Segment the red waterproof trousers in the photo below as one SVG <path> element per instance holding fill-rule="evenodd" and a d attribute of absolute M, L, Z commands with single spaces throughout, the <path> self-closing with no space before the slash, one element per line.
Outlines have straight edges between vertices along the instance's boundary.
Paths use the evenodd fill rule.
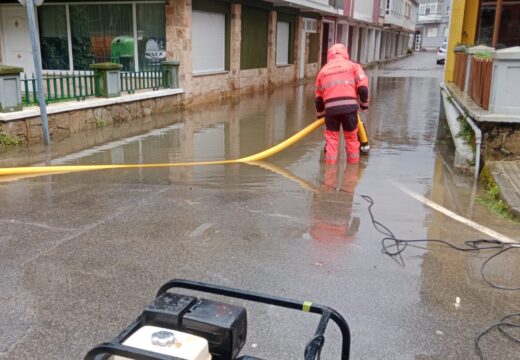
<path fill-rule="evenodd" d="M 336 163 L 339 153 L 338 148 L 340 131 L 342 127 L 345 141 L 345 146 L 348 163 L 355 164 L 359 163 L 360 157 L 360 144 L 358 139 L 357 116 L 356 112 L 349 113 L 333 116 L 325 116 L 325 123 L 326 127 L 325 134 L 326 141 L 325 152 L 325 163 Z"/>

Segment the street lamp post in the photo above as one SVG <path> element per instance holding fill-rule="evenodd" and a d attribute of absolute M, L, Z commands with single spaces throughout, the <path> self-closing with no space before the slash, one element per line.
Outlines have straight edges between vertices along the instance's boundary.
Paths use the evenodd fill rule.
<path fill-rule="evenodd" d="M 49 132 L 45 98 L 45 94 L 43 89 L 42 70 L 39 41 L 37 36 L 35 16 L 35 12 L 34 10 L 35 6 L 40 6 L 45 0 L 18 0 L 26 9 L 28 20 L 29 30 L 31 38 L 33 58 L 34 63 L 38 98 L 41 116 L 41 120 L 45 145 L 50 145 L 50 137 Z"/>

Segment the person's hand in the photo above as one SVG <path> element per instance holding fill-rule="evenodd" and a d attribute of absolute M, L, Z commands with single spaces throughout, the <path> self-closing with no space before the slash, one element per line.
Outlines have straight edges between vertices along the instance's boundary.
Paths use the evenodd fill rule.
<path fill-rule="evenodd" d="M 365 112 L 368 110 L 368 106 L 366 106 L 360 105 L 360 111 L 364 113 Z"/>

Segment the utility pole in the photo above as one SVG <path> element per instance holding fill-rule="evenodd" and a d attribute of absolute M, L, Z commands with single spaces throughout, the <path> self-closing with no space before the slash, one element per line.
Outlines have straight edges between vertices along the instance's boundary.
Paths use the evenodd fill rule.
<path fill-rule="evenodd" d="M 43 90 L 42 70 L 39 41 L 37 36 L 35 16 L 35 6 L 39 6 L 43 4 L 44 0 L 18 0 L 26 9 L 28 20 L 29 30 L 31 38 L 32 49 L 35 72 L 36 79 L 38 100 L 40 109 L 42 127 L 43 131 L 44 143 L 46 145 L 50 145 L 50 138 L 48 124 L 44 88 Z"/>

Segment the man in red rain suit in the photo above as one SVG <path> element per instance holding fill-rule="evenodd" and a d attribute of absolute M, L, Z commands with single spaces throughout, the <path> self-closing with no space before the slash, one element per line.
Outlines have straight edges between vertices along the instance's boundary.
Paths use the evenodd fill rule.
<path fill-rule="evenodd" d="M 346 144 L 347 162 L 355 164 L 359 162 L 359 156 L 360 144 L 358 139 L 357 116 L 358 107 L 365 111 L 368 107 L 369 96 L 368 89 L 368 79 L 360 65 L 349 60 L 347 49 L 341 44 L 335 44 L 328 51 L 327 56 L 328 62 L 320 71 L 316 80 L 316 102 L 317 118 L 325 116 L 325 135 L 326 140 L 325 153 L 325 163 L 336 163 L 338 155 L 338 145 L 341 124 Z"/>

